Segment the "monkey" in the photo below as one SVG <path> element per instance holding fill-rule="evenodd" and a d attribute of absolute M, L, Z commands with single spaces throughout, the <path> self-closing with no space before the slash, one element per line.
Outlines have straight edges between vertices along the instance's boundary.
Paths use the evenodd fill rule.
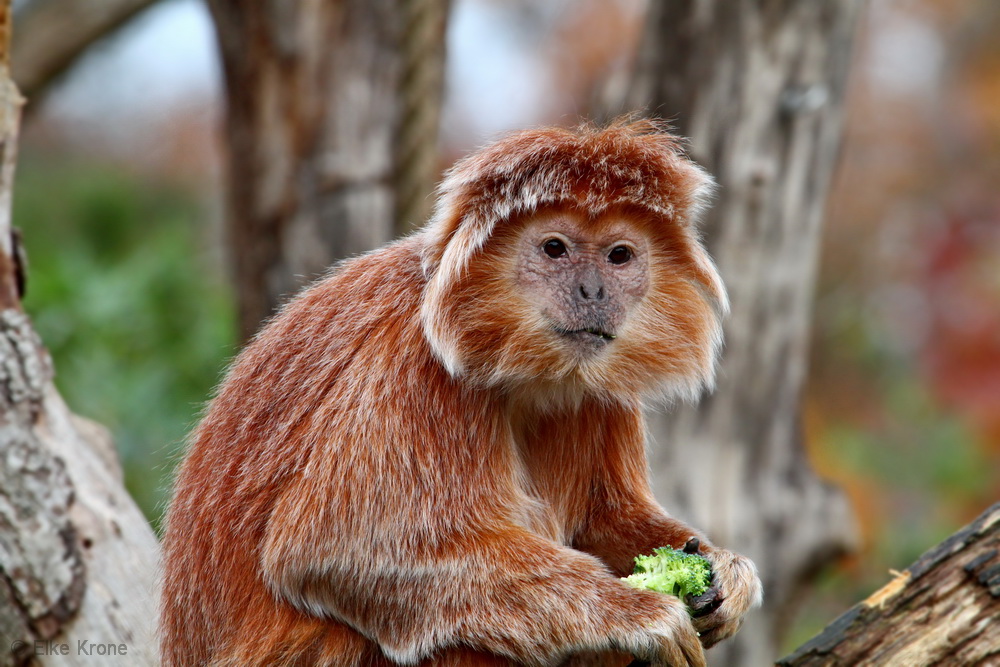
<path fill-rule="evenodd" d="M 574 129 L 544 128 L 513 133 L 461 160 L 444 175 L 431 217 L 422 229 L 375 251 L 344 261 L 285 305 L 236 358 L 190 438 L 166 518 L 160 630 L 164 665 L 327 665 L 341 667 L 629 664 L 634 658 L 658 667 L 703 666 L 705 649 L 735 633 L 747 611 L 761 603 L 761 584 L 751 560 L 712 544 L 702 533 L 667 514 L 650 492 L 642 408 L 653 400 L 694 399 L 712 385 L 728 301 L 719 273 L 700 241 L 695 223 L 711 192 L 712 178 L 687 157 L 680 140 L 658 121 L 632 120 Z M 701 615 L 693 617 L 681 599 L 624 585 L 636 555 L 687 544 L 711 560 L 714 584 Z"/>

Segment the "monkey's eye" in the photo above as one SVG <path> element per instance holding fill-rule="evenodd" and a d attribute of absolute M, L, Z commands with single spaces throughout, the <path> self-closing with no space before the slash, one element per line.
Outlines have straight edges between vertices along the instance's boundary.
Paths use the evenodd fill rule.
<path fill-rule="evenodd" d="M 566 255 L 566 247 L 559 239 L 548 239 L 543 245 L 544 252 L 551 258 L 557 258 Z"/>
<path fill-rule="evenodd" d="M 611 250 L 608 256 L 608 260 L 612 263 L 618 265 L 628 262 L 632 257 L 632 252 L 627 246 L 617 246 Z"/>

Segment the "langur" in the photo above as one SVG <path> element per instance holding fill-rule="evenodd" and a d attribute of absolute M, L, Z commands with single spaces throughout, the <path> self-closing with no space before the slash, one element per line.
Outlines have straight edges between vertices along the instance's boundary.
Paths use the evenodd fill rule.
<path fill-rule="evenodd" d="M 694 224 L 712 186 L 709 176 L 685 157 L 678 140 L 655 122 L 641 121 L 598 128 L 529 130 L 511 135 L 462 160 L 446 175 L 428 225 L 411 236 L 341 264 L 286 305 L 236 359 L 190 441 L 167 516 L 161 629 L 163 662 L 168 666 L 327 665 L 333 667 L 557 665 L 625 665 L 637 658 L 657 667 L 703 666 L 705 648 L 735 633 L 745 613 L 761 601 L 761 584 L 750 560 L 718 547 L 662 509 L 649 489 L 642 409 L 648 401 L 696 397 L 712 383 L 728 299 L 716 269 L 698 239 Z M 623 585 L 637 555 L 694 544 L 713 566 L 712 596 L 694 617 L 679 598 Z"/>

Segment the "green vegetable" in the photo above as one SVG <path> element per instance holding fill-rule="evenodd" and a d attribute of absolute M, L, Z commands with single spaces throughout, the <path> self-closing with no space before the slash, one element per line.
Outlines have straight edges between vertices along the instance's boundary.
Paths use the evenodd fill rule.
<path fill-rule="evenodd" d="M 683 600 L 689 595 L 699 596 L 709 588 L 712 574 L 709 561 L 701 555 L 687 553 L 667 547 L 654 549 L 654 555 L 636 557 L 634 573 L 622 580 L 634 587 L 647 589 L 676 596 Z"/>

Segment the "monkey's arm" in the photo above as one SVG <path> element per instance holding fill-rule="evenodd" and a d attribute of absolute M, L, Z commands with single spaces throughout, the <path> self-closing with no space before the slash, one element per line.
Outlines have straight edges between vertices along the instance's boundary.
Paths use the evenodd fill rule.
<path fill-rule="evenodd" d="M 697 552 L 709 559 L 713 571 L 712 588 L 702 598 L 703 609 L 711 613 L 696 614 L 695 626 L 701 634 L 701 642 L 708 647 L 734 634 L 742 624 L 744 615 L 751 609 L 760 605 L 762 598 L 762 586 L 755 566 L 750 560 L 738 554 L 712 545 L 701 533 L 670 517 L 653 500 L 635 496 L 630 503 L 620 498 L 616 504 L 597 513 L 586 532 L 574 544 L 582 550 L 596 555 L 609 565 L 618 575 L 625 576 L 632 572 L 635 555 L 650 554 L 655 547 L 668 546 L 682 549 L 691 538 L 698 538 Z"/>
<path fill-rule="evenodd" d="M 513 659 L 527 665 L 548 664 L 580 650 L 619 650 L 650 661 L 658 667 L 704 665 L 702 650 L 686 609 L 677 599 L 627 587 L 610 574 L 598 559 L 573 549 L 561 547 L 514 526 L 501 524 L 472 531 L 465 527 L 444 535 L 427 525 L 396 526 L 394 534 L 382 533 L 375 525 L 362 526 L 351 536 L 320 521 L 303 522 L 295 506 L 282 503 L 275 509 L 264 547 L 262 562 L 265 579 L 275 593 L 306 613 L 338 619 L 377 643 L 389 658 L 408 665 L 448 647 L 463 646 Z"/>
<path fill-rule="evenodd" d="M 590 503 L 585 519 L 574 535 L 573 546 L 599 557 L 616 575 L 624 577 L 633 572 L 635 556 L 651 554 L 654 548 L 667 546 L 680 549 L 693 536 L 707 545 L 704 535 L 684 522 L 670 517 L 656 501 L 649 487 L 648 467 L 645 449 L 645 425 L 641 413 L 636 409 L 623 406 L 592 405 L 585 408 L 586 412 L 600 416 L 600 423 L 576 434 L 581 446 L 600 453 L 588 484 Z"/>
<path fill-rule="evenodd" d="M 761 603 L 762 587 L 756 568 L 749 559 L 711 544 L 701 532 L 668 515 L 653 496 L 648 483 L 641 416 L 633 415 L 630 419 L 622 418 L 616 432 L 623 439 L 605 445 L 605 466 L 594 483 L 593 503 L 586 523 L 574 541 L 574 546 L 601 559 L 620 577 L 632 573 L 635 555 L 652 553 L 653 548 L 667 546 L 681 549 L 692 538 L 698 538 L 698 552 L 710 560 L 713 571 L 712 587 L 703 600 L 707 612 L 694 620 L 703 644 L 708 647 L 734 634 L 739 628 L 746 613 Z"/>
<path fill-rule="evenodd" d="M 671 517 L 651 498 L 644 498 L 637 494 L 626 497 L 616 493 L 616 498 L 606 498 L 601 504 L 596 503 L 585 528 L 576 538 L 573 543 L 576 548 L 599 557 L 618 576 L 624 577 L 633 573 L 635 556 L 652 554 L 654 548 L 667 546 L 680 549 L 692 538 L 698 539 L 701 544 L 707 545 L 708 541 L 702 533 L 683 522 Z"/>

